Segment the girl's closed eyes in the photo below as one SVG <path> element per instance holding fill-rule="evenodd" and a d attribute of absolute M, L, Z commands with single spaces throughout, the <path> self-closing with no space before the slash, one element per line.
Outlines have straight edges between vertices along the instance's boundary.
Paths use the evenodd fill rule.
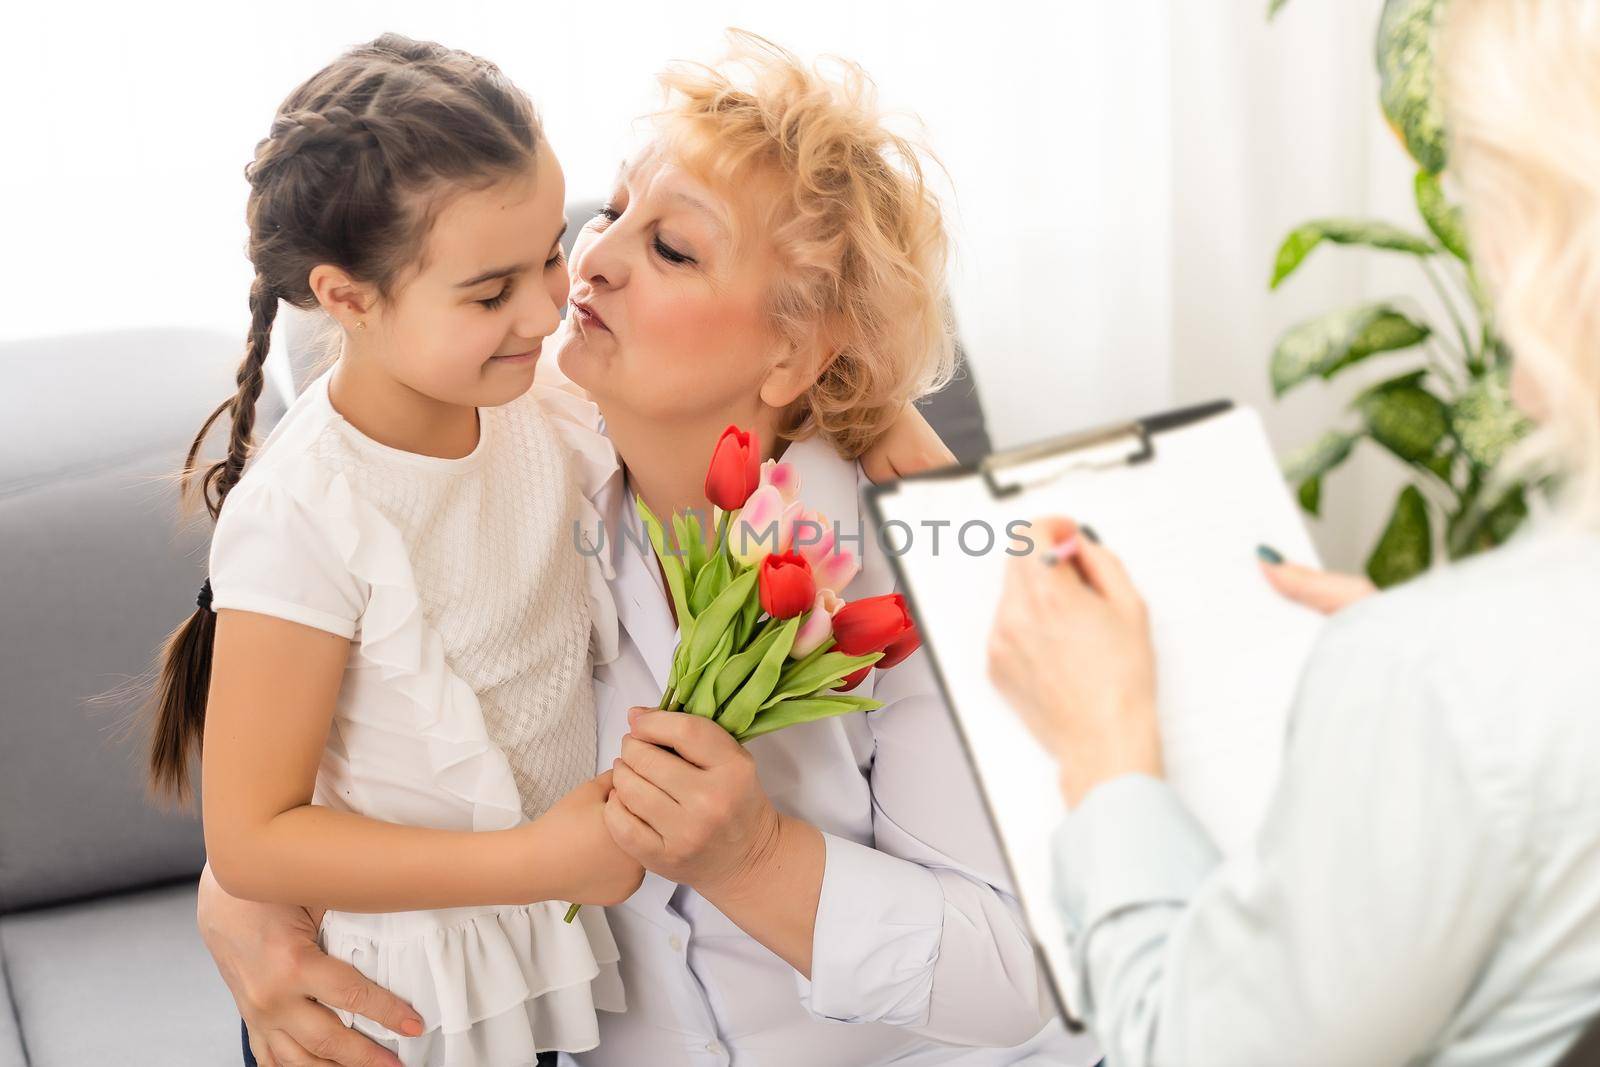
<path fill-rule="evenodd" d="M 507 279 L 506 284 L 495 296 L 474 301 L 489 310 L 496 310 L 505 304 L 509 298 L 515 286 L 513 280 Z M 545 262 L 543 266 L 546 271 L 564 267 L 565 263 L 565 253 L 560 244 L 560 238 L 558 237 L 554 253 Z M 566 232 L 563 228 L 563 237 Z"/>

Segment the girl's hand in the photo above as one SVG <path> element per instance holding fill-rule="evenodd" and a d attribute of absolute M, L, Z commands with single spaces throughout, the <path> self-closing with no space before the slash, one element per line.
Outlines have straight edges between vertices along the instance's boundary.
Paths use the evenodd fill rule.
<path fill-rule="evenodd" d="M 642 883 L 644 867 L 618 847 L 607 828 L 605 814 L 608 796 L 612 793 L 612 773 L 608 772 L 577 786 L 528 827 L 538 840 L 537 848 L 541 863 L 558 859 L 566 873 L 560 881 L 565 902 L 612 906 L 627 900 Z"/>
<path fill-rule="evenodd" d="M 1127 773 L 1161 774 L 1160 743 L 1156 707 L 1155 663 L 1145 606 L 1115 554 L 1083 537 L 1070 520 L 1054 518 L 1034 521 L 1035 551 L 1008 560 L 1004 589 L 988 645 L 989 675 L 1042 745 L 1059 761 L 1062 789 L 1069 805 L 1076 805 L 1094 784 Z M 1071 555 L 1053 567 L 1044 563 L 1052 543 Z"/>
<path fill-rule="evenodd" d="M 198 929 L 248 1028 L 252 1051 L 261 1067 L 290 1067 L 301 1064 L 330 1063 L 345 1067 L 401 1067 L 399 1058 L 357 1031 L 344 1026 L 331 1007 L 346 1008 L 398 1033 L 420 1035 L 423 1021 L 405 1002 L 346 963 L 323 954 L 317 943 L 319 923 L 304 908 L 242 900 L 227 895 L 205 867 L 200 880 L 196 916 Z"/>
<path fill-rule="evenodd" d="M 613 770 L 615 791 L 606 807 L 606 823 L 617 844 L 650 870 L 670 880 L 689 886 L 708 898 L 738 893 L 741 886 L 758 880 L 762 865 L 776 850 L 780 819 L 757 779 L 754 758 L 720 726 L 708 719 L 684 713 L 633 707 L 629 713 L 631 726 Z"/>
<path fill-rule="evenodd" d="M 907 404 L 901 414 L 880 439 L 860 459 L 863 469 L 871 481 L 881 484 L 901 476 L 956 464 L 956 459 L 913 404 Z"/>
<path fill-rule="evenodd" d="M 1319 570 L 1289 563 L 1272 563 L 1263 558 L 1261 566 L 1268 581 L 1278 593 L 1291 600 L 1326 615 L 1330 615 L 1357 601 L 1372 595 L 1379 590 L 1366 576 Z"/>

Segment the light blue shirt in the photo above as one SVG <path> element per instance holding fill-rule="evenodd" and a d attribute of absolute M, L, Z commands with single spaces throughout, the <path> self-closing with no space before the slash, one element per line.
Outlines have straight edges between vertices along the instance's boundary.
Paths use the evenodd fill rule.
<path fill-rule="evenodd" d="M 1076 998 L 1115 1067 L 1297 1065 L 1543 1065 L 1554 1063 L 1600 1008 L 1600 536 L 1547 531 L 1348 609 L 1331 620 L 1304 675 L 1291 718 L 1284 772 L 1252 855 L 1226 863 L 1166 783 L 1129 775 L 1094 788 L 1056 833 L 1057 889 L 1080 979 Z"/>

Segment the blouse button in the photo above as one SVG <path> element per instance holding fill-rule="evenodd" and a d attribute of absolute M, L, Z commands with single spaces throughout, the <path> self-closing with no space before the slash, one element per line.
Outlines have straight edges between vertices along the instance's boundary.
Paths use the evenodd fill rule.
<path fill-rule="evenodd" d="M 669 938 L 669 947 L 675 952 L 683 950 L 683 943 L 680 937 L 672 934 Z"/>

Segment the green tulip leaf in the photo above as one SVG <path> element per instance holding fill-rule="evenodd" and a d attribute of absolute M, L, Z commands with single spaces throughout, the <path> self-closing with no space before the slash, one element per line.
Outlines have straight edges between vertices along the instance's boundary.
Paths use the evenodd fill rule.
<path fill-rule="evenodd" d="M 1386 0 L 1380 19 L 1376 50 L 1377 65 L 1381 80 L 1380 98 L 1384 113 L 1414 160 L 1428 172 L 1436 174 L 1444 169 L 1447 159 L 1442 107 L 1436 91 L 1434 44 L 1435 14 L 1445 6 L 1445 0 Z"/>
<path fill-rule="evenodd" d="M 736 738 L 742 743 L 777 730 L 842 714 L 877 710 L 884 706 L 882 701 L 846 694 L 792 699 L 787 700 L 760 714 L 749 728 L 736 734 Z"/>
<path fill-rule="evenodd" d="M 675 540 L 675 556 L 679 560 L 685 575 L 686 586 L 691 592 L 692 605 L 692 591 L 699 576 L 705 560 L 703 545 L 697 553 L 696 548 L 698 543 L 689 516 L 685 513 L 676 513 L 671 517 Z"/>
<path fill-rule="evenodd" d="M 681 559 L 674 553 L 668 551 L 664 542 L 664 532 L 660 522 L 641 498 L 635 496 L 635 507 L 643 522 L 656 555 L 660 561 L 680 624 L 694 617 L 689 605 Z M 712 635 L 710 644 L 714 645 L 716 635 Z"/>
<path fill-rule="evenodd" d="M 710 660 L 700 668 L 693 692 L 684 705 L 690 712 L 701 717 L 714 718 L 718 706 L 715 698 L 716 680 L 728 660 L 733 640 L 733 634 L 731 630 L 725 630 Z"/>
<path fill-rule="evenodd" d="M 1353 403 L 1364 419 L 1370 436 L 1401 459 L 1417 463 L 1425 463 L 1434 458 L 1450 429 L 1449 410 L 1445 403 L 1419 384 L 1421 374 L 1408 376 L 1365 392 Z"/>
<path fill-rule="evenodd" d="M 703 565 L 693 586 L 689 601 L 691 609 L 697 616 L 704 612 L 731 581 L 731 575 L 726 556 L 719 553 Z"/>
<path fill-rule="evenodd" d="M 685 524 L 688 535 L 689 554 L 693 570 L 696 576 L 709 560 L 704 538 L 704 532 L 698 511 L 693 509 L 685 513 Z"/>
<path fill-rule="evenodd" d="M 1480 468 L 1490 469 L 1497 465 L 1508 449 L 1524 437 L 1531 429 L 1531 423 L 1514 405 L 1511 399 L 1508 373 L 1496 370 L 1484 374 L 1457 398 L 1450 412 L 1451 429 L 1464 454 Z"/>
<path fill-rule="evenodd" d="M 736 646 L 740 645 L 749 640 L 750 636 L 755 632 L 757 622 L 762 614 L 759 597 L 751 597 L 735 619 L 736 635 Z"/>
<path fill-rule="evenodd" d="M 1366 573 L 1379 588 L 1391 587 L 1426 571 L 1432 562 L 1432 533 L 1426 502 L 1416 486 L 1406 486 L 1400 493 L 1388 524 L 1366 564 Z"/>
<path fill-rule="evenodd" d="M 778 637 L 767 650 L 753 672 L 723 709 L 717 721 L 736 737 L 751 726 L 761 705 L 771 693 L 776 684 L 799 626 L 800 616 L 795 616 L 784 622 L 777 632 Z"/>
<path fill-rule="evenodd" d="M 863 666 L 875 663 L 884 656 L 883 652 L 852 656 L 837 652 L 830 652 L 810 662 L 785 679 L 781 678 L 775 691 L 763 702 L 758 711 L 763 713 L 784 699 L 811 695 L 835 686 L 847 675 Z"/>
<path fill-rule="evenodd" d="M 779 629 L 775 627 L 760 636 L 746 648 L 731 657 L 719 672 L 716 682 L 716 702 L 720 707 L 734 694 L 756 668 L 779 635 Z"/>
<path fill-rule="evenodd" d="M 1330 218 L 1310 221 L 1293 230 L 1282 243 L 1277 254 L 1271 285 L 1275 289 L 1299 267 L 1312 250 L 1324 241 L 1345 245 L 1356 245 L 1426 256 L 1434 254 L 1438 249 L 1431 241 L 1385 222 L 1370 220 Z"/>
<path fill-rule="evenodd" d="M 757 571 L 749 570 L 733 579 L 717 595 L 702 613 L 696 617 L 696 625 L 690 641 L 688 660 L 689 664 L 704 663 L 751 593 L 757 579 Z"/>
<path fill-rule="evenodd" d="M 1448 251 L 1464 262 L 1470 262 L 1470 253 L 1462 208 L 1449 203 L 1445 196 L 1439 176 L 1424 169 L 1418 172 L 1414 181 L 1415 200 L 1420 214 L 1432 233 Z"/>
<path fill-rule="evenodd" d="M 1329 380 L 1340 371 L 1377 353 L 1402 350 L 1419 344 L 1431 334 L 1428 326 L 1413 321 L 1387 304 L 1379 303 L 1329 313 L 1295 326 L 1280 339 L 1272 355 L 1271 378 L 1275 393 L 1280 396 L 1316 375 Z"/>

